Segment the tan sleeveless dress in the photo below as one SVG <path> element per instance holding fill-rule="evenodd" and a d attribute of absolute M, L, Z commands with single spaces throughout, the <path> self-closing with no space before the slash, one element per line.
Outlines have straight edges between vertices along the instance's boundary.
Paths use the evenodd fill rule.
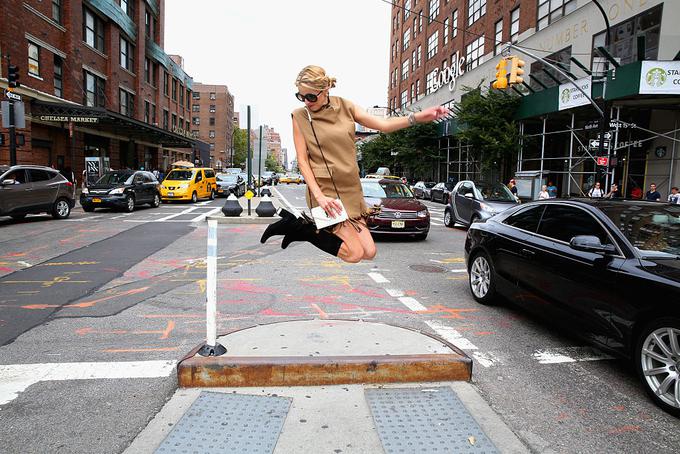
<path fill-rule="evenodd" d="M 315 131 L 328 165 L 329 173 L 314 136 L 305 107 L 296 109 L 292 114 L 305 139 L 311 168 L 316 180 L 324 195 L 335 198 L 339 196 L 353 225 L 357 226 L 356 222 L 371 213 L 364 201 L 356 155 L 355 136 L 354 104 L 342 98 L 331 96 L 329 104 L 317 112 L 310 112 Z M 307 190 L 307 203 L 310 208 L 317 207 L 316 201 Z M 337 195 L 331 179 L 331 173 L 338 191 Z"/>

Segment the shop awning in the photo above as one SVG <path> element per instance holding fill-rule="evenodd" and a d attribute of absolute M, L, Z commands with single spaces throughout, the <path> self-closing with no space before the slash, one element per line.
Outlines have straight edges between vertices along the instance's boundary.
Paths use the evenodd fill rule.
<path fill-rule="evenodd" d="M 124 140 L 150 142 L 166 147 L 189 148 L 195 146 L 196 140 L 189 136 L 188 131 L 172 132 L 115 112 L 101 108 L 91 107 L 62 103 L 53 103 L 33 100 L 31 104 L 31 117 L 42 122 L 59 124 L 66 129 L 70 123 L 80 126 L 90 126 L 97 130 L 119 136 Z"/>

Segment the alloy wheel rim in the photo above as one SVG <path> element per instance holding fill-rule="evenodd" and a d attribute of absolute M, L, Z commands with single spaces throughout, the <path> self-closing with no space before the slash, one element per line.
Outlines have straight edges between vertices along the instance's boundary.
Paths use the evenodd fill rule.
<path fill-rule="evenodd" d="M 132 197 L 128 197 L 127 202 L 128 209 L 130 210 L 134 209 L 134 199 Z"/>
<path fill-rule="evenodd" d="M 487 295 L 490 285 L 490 268 L 487 260 L 481 256 L 477 256 L 473 262 L 470 274 L 470 282 L 473 293 L 479 298 L 483 298 Z"/>
<path fill-rule="evenodd" d="M 444 220 L 447 225 L 451 223 L 451 216 L 450 212 L 447 211 L 445 214 L 445 218 Z"/>
<path fill-rule="evenodd" d="M 662 401 L 673 408 L 680 409 L 680 329 L 669 327 L 661 327 L 648 335 L 644 341 L 641 351 L 641 358 L 642 372 L 646 382 L 654 394 Z"/>
<path fill-rule="evenodd" d="M 160 204 L 160 199 L 158 195 L 155 195 L 154 198 L 154 206 L 159 206 Z"/>
<path fill-rule="evenodd" d="M 68 212 L 68 204 L 64 201 L 63 200 L 57 203 L 57 211 L 59 215 L 59 216 L 64 217 Z"/>

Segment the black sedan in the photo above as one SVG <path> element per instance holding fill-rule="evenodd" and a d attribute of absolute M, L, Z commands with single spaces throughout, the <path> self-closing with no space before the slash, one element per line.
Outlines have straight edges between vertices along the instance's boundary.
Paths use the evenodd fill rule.
<path fill-rule="evenodd" d="M 431 188 L 435 186 L 435 182 L 418 181 L 412 188 L 415 198 L 420 199 L 430 199 L 430 192 Z"/>
<path fill-rule="evenodd" d="M 80 198 L 80 203 L 84 211 L 90 212 L 99 207 L 107 207 L 132 212 L 137 205 L 148 204 L 155 208 L 159 206 L 161 202 L 159 189 L 160 185 L 158 181 L 152 173 L 144 171 L 121 170 L 106 172 L 95 184 L 83 189 Z"/>
<path fill-rule="evenodd" d="M 233 193 L 236 197 L 240 197 L 246 193 L 246 182 L 240 174 L 216 174 L 217 190 L 217 196 L 228 196 Z"/>
<path fill-rule="evenodd" d="M 435 201 L 443 203 L 448 203 L 451 191 L 453 186 L 443 182 L 438 183 L 430 189 L 430 200 L 434 202 Z"/>
<path fill-rule="evenodd" d="M 467 226 L 479 220 L 485 220 L 518 204 L 514 196 L 506 186 L 500 183 L 489 183 L 477 181 L 464 180 L 457 183 L 452 192 L 444 213 L 444 222 L 447 227 L 454 227 L 456 221 Z"/>
<path fill-rule="evenodd" d="M 469 282 L 473 297 L 482 304 L 494 303 L 500 295 L 580 336 L 600 348 L 631 360 L 647 392 L 658 405 L 670 413 L 680 417 L 680 306 L 677 302 L 680 297 L 680 206 L 650 202 L 622 200 L 574 200 L 534 202 L 510 209 L 486 221 L 472 224 L 467 234 L 465 252 L 469 273 Z"/>

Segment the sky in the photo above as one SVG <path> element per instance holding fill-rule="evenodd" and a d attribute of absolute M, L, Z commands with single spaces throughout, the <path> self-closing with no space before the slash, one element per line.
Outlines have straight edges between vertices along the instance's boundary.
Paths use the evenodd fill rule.
<path fill-rule="evenodd" d="M 226 85 L 235 98 L 235 111 L 249 104 L 257 113 L 258 124 L 251 125 L 254 130 L 260 124 L 266 124 L 281 134 L 282 148 L 288 148 L 289 163 L 295 156 L 292 134 L 291 112 L 302 104 L 295 98 L 295 77 L 304 66 L 312 64 L 324 67 L 328 75 L 337 78 L 337 84 L 330 94 L 349 99 L 363 108 L 387 105 L 391 5 L 380 0 L 165 0 L 165 53 L 181 55 L 184 59 L 184 69 L 197 83 Z"/>

